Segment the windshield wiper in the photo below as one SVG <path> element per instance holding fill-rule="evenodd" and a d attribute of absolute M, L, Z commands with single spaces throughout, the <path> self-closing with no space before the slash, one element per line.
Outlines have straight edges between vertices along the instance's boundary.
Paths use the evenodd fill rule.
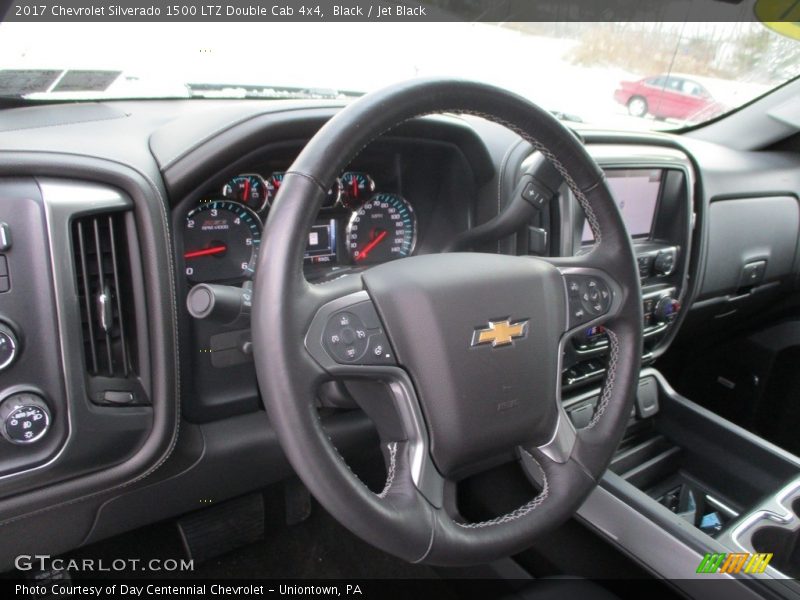
<path fill-rule="evenodd" d="M 201 98 L 231 98 L 284 99 L 336 99 L 353 98 L 362 96 L 363 92 L 329 89 L 331 88 L 307 88 L 283 86 L 238 84 L 190 83 L 186 83 L 190 97 Z"/>

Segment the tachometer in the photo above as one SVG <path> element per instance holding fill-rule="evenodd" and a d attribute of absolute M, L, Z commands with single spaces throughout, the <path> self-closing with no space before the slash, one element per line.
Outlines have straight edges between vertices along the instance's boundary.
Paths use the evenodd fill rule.
<path fill-rule="evenodd" d="M 222 193 L 224 197 L 241 203 L 253 210 L 257 211 L 261 211 L 269 204 L 273 192 L 271 184 L 263 179 L 260 175 L 252 174 L 246 174 L 237 176 L 223 186 Z"/>
<path fill-rule="evenodd" d="M 220 200 L 202 203 L 187 214 L 184 232 L 184 256 L 187 278 L 194 282 L 200 282 L 233 280 L 252 276 L 261 240 L 261 223 L 253 211 L 236 202 Z"/>
<path fill-rule="evenodd" d="M 352 216 L 347 229 L 347 240 L 350 256 L 356 264 L 374 264 L 408 256 L 413 252 L 416 243 L 417 231 L 416 217 L 410 204 L 398 194 L 379 193 L 364 203 Z"/>

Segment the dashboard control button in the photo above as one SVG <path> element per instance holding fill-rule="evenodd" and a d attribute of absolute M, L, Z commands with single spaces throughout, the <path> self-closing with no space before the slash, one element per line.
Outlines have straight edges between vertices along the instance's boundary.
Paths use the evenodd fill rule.
<path fill-rule="evenodd" d="M 642 256 L 637 256 L 637 263 L 640 277 L 645 278 L 649 277 L 651 273 L 651 266 L 652 256 L 648 255 Z"/>
<path fill-rule="evenodd" d="M 667 323 L 671 322 L 676 318 L 680 308 L 680 302 L 671 296 L 663 296 L 657 303 L 655 307 L 654 314 L 656 320 L 661 323 Z"/>
<path fill-rule="evenodd" d="M 19 343 L 13 330 L 7 325 L 0 323 L 0 372 L 11 365 L 16 358 L 18 353 Z"/>
<path fill-rule="evenodd" d="M 102 395 L 103 403 L 109 404 L 120 405 L 130 404 L 134 403 L 135 397 L 134 392 L 128 391 L 106 390 Z"/>
<path fill-rule="evenodd" d="M 50 427 L 51 421 L 50 413 L 47 405 L 41 397 L 31 392 L 22 392 L 8 397 L 0 405 L 0 434 L 8 441 L 14 444 L 25 444 L 32 443 L 44 437 Z"/>
<path fill-rule="evenodd" d="M 653 262 L 653 269 L 658 276 L 667 276 L 673 272 L 675 265 L 675 252 L 670 250 L 671 251 L 662 251 L 657 254 Z"/>

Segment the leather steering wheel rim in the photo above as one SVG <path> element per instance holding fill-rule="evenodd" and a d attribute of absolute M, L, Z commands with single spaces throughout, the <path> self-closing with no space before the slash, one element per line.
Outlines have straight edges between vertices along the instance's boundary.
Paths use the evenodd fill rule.
<path fill-rule="evenodd" d="M 365 95 L 339 112 L 310 140 L 286 174 L 266 224 L 256 275 L 252 312 L 254 352 L 258 379 L 268 416 L 290 464 L 318 501 L 341 523 L 371 544 L 408 561 L 444 565 L 478 564 L 518 552 L 572 515 L 599 481 L 620 440 L 632 408 L 641 360 L 642 316 L 638 273 L 631 242 L 602 172 L 575 135 L 545 111 L 521 97 L 489 85 L 459 80 L 417 79 Z M 468 253 L 407 258 L 323 284 L 307 283 L 302 271 L 305 237 L 335 177 L 374 139 L 407 120 L 434 113 L 468 113 L 499 123 L 519 134 L 556 167 L 585 212 L 595 238 L 594 250 L 582 256 L 543 260 Z M 442 489 L 470 454 L 467 442 L 450 436 L 429 390 L 434 372 L 419 373 L 427 367 L 415 357 L 416 349 L 404 336 L 410 319 L 392 299 L 395 282 L 402 280 L 422 294 L 435 269 L 451 274 L 453 290 L 462 291 L 474 284 L 482 293 L 489 285 L 480 278 L 498 277 L 491 285 L 539 297 L 539 303 L 523 305 L 532 317 L 523 338 L 498 353 L 484 347 L 463 350 L 468 360 L 484 351 L 480 360 L 499 366 L 523 350 L 547 363 L 547 378 L 560 378 L 560 347 L 574 330 L 566 282 L 594 276 L 613 296 L 601 317 L 610 338 L 608 373 L 590 426 L 575 432 L 561 406 L 557 381 L 541 380 L 551 398 L 532 400 L 528 391 L 517 404 L 543 424 L 525 440 L 516 429 L 506 442 L 516 448 L 522 466 L 539 484 L 540 494 L 511 513 L 480 523 L 464 522 L 442 498 Z M 388 471 L 387 484 L 380 493 L 373 493 L 351 472 L 323 429 L 314 403 L 320 384 L 340 376 L 369 379 L 385 384 L 401 426 L 379 428 Z M 356 304 L 368 303 L 397 351 L 397 364 L 384 367 L 340 365 L 319 344 L 321 320 Z M 435 356 L 445 356 L 445 341 L 433 342 Z M 533 283 L 528 288 L 517 288 L 515 282 L 529 277 Z M 485 440 L 484 445 L 494 451 L 502 440 Z M 511 381 L 519 369 L 500 374 Z M 464 412 L 483 410 L 476 404 L 468 405 Z M 506 420 L 497 427 L 514 427 Z M 505 310 L 499 298 L 497 312 Z M 457 393 L 447 397 L 457 403 Z"/>

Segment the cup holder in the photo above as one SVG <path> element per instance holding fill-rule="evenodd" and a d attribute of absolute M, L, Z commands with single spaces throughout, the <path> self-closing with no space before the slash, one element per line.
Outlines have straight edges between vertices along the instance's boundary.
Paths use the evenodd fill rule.
<path fill-rule="evenodd" d="M 769 565 L 791 578 L 800 578 L 800 530 L 793 530 L 775 526 L 765 526 L 754 531 L 751 539 L 755 552 L 762 553 L 771 553 L 774 555 Z M 796 515 L 800 507 L 800 498 L 791 505 Z"/>

